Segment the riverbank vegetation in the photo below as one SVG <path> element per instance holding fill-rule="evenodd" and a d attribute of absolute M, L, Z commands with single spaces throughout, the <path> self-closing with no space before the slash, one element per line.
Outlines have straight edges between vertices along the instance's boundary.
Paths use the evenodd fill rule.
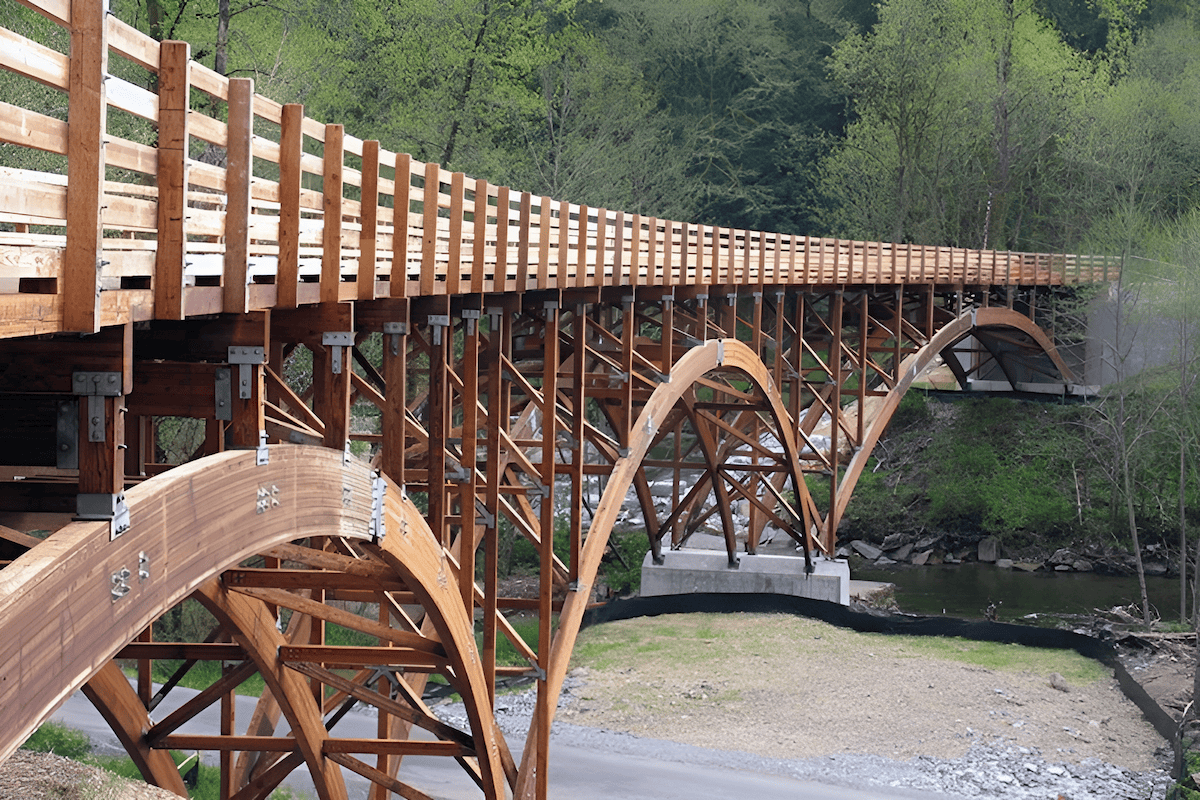
<path fill-rule="evenodd" d="M 995 537 L 1006 556 L 1042 560 L 1059 548 L 1110 555 L 1130 552 L 1124 483 L 1112 442 L 1098 431 L 1105 401 L 1063 403 L 966 396 L 913 390 L 906 397 L 857 486 L 839 537 L 881 543 L 889 536 L 915 541 L 937 539 L 939 551 L 953 554 L 971 551 L 982 537 Z M 1190 460 L 1181 474 L 1177 441 L 1179 416 L 1200 417 L 1200 405 L 1194 397 L 1184 409 L 1171 408 L 1172 386 L 1166 374 L 1156 371 L 1143 374 L 1135 387 L 1126 389 L 1128 406 L 1141 408 L 1151 424 L 1130 450 L 1134 514 L 1144 551 L 1150 556 L 1150 571 L 1179 573 L 1181 493 L 1184 530 L 1200 531 L 1200 492 Z M 1118 571 L 1126 568 L 1121 558 L 1104 561 Z"/>

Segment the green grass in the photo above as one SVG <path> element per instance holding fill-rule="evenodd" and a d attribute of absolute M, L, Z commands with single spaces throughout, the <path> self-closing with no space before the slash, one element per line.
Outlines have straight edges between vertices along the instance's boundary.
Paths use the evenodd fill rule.
<path fill-rule="evenodd" d="M 887 643 L 902 650 L 901 656 L 922 657 L 961 662 L 996 671 L 1026 671 L 1038 673 L 1058 672 L 1071 684 L 1079 686 L 1087 685 L 1110 676 L 1110 671 L 1097 661 L 1080 655 L 1074 651 L 1031 647 L 1004 643 L 976 641 L 958 638 L 902 636 L 874 634 L 863 634 L 868 638 Z"/>
<path fill-rule="evenodd" d="M 723 614 L 695 613 L 621 621 L 593 627 L 582 631 L 573 654 L 573 663 L 599 670 L 613 669 L 649 658 L 677 664 L 701 663 L 716 667 L 723 660 L 736 661 L 747 657 L 800 659 L 836 652 L 848 654 L 866 653 L 893 658 L 928 658 L 960 662 L 994 671 L 1032 672 L 1042 674 L 1058 672 L 1072 685 L 1084 686 L 1109 677 L 1111 673 L 1102 664 L 1071 651 L 951 638 L 858 633 L 813 620 L 776 614 Z"/>
<path fill-rule="evenodd" d="M 144 779 L 130 758 L 122 756 L 104 756 L 93 754 L 91 744 L 86 734 L 56 722 L 47 722 L 38 728 L 21 747 L 38 752 L 48 752 L 97 767 L 117 777 L 139 782 Z M 220 796 L 220 769 L 201 764 L 198 773 L 197 787 L 190 789 L 190 797 L 196 800 L 218 800 Z M 274 791 L 271 796 L 272 800 L 288 800 L 296 796 L 290 789 L 282 788 Z M 177 765 L 187 758 L 188 754 L 171 751 L 172 758 Z"/>

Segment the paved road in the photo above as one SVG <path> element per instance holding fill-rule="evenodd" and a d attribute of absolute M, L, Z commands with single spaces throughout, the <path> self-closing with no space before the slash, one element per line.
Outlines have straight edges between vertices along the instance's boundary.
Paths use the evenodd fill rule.
<path fill-rule="evenodd" d="M 889 800 L 900 797 L 932 799 L 946 796 L 891 789 L 884 791 L 821 784 L 724 765 L 688 762 L 686 746 L 636 739 L 636 749 L 671 751 L 672 761 L 629 753 L 631 737 L 588 731 L 586 745 L 551 740 L 551 797 L 575 800 L 610 800 L 615 797 L 633 800 L 724 800 L 749 797 L 758 800 Z M 451 758 L 411 757 L 405 759 L 403 778 L 440 800 L 478 800 L 480 793 Z M 54 719 L 87 733 L 99 749 L 119 751 L 121 746 L 90 702 L 81 694 L 76 694 L 54 715 Z M 355 711 L 340 721 L 337 731 L 347 737 L 374 737 L 375 717 Z M 210 733 L 219 729 L 217 706 L 212 706 L 178 731 L 182 733 Z M 303 766 L 285 782 L 301 797 L 312 797 L 312 785 Z M 157 710 L 155 716 L 160 719 L 196 693 L 177 688 Z M 367 781 L 349 773 L 347 777 L 351 800 L 366 800 Z M 239 697 L 235 716 L 243 725 L 251 716 L 255 699 Z M 605 736 L 620 741 L 620 747 L 604 747 Z M 520 738 L 510 737 L 512 746 L 519 747 Z"/>

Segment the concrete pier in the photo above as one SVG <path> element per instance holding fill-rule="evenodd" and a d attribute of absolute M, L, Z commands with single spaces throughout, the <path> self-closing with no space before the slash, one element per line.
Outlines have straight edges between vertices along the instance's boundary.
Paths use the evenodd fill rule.
<path fill-rule="evenodd" d="M 803 558 L 795 556 L 742 554 L 737 567 L 730 567 L 724 550 L 681 549 L 664 552 L 664 564 L 654 565 L 650 552 L 646 554 L 642 567 L 641 596 L 703 593 L 764 593 L 797 596 L 850 605 L 850 576 L 848 563 L 844 560 L 833 560 L 817 557 L 813 559 L 814 573 L 805 575 Z"/>

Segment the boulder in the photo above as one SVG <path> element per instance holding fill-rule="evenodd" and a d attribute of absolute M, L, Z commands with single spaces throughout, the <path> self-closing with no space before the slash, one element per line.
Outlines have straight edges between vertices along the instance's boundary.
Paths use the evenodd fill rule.
<path fill-rule="evenodd" d="M 885 538 L 882 544 L 882 549 L 886 551 L 895 549 L 901 546 L 904 542 L 905 536 L 899 533 L 894 533 Z"/>
<path fill-rule="evenodd" d="M 942 539 L 941 535 L 925 536 L 917 541 L 914 546 L 916 550 L 920 551 L 933 549 L 931 548 Z"/>
<path fill-rule="evenodd" d="M 1013 559 L 1003 558 L 998 558 L 995 563 L 998 568 L 1005 569 L 1012 569 L 1014 565 Z"/>
<path fill-rule="evenodd" d="M 1075 562 L 1079 557 L 1072 551 L 1066 548 L 1060 548 L 1049 558 L 1047 563 L 1053 566 L 1065 565 L 1069 566 Z"/>
<path fill-rule="evenodd" d="M 981 562 L 995 562 L 999 554 L 999 542 L 993 537 L 987 537 L 979 542 L 978 547 L 978 560 Z"/>
<path fill-rule="evenodd" d="M 1072 569 L 1077 572 L 1091 572 L 1094 568 L 1092 563 L 1085 559 L 1078 559 L 1072 563 Z"/>
<path fill-rule="evenodd" d="M 855 551 L 868 560 L 876 560 L 883 554 L 881 549 L 862 540 L 853 540 L 850 545 Z"/>
<path fill-rule="evenodd" d="M 1026 572 L 1034 572 L 1041 568 L 1044 565 L 1034 562 L 1013 562 L 1013 568 Z"/>
<path fill-rule="evenodd" d="M 927 564 L 933 552 L 932 550 L 926 550 L 913 556 L 911 560 L 911 563 L 918 566 L 923 566 Z"/>
<path fill-rule="evenodd" d="M 891 559 L 886 556 L 881 556 L 874 562 L 878 566 L 886 566 L 898 563 L 892 559 Z"/>
<path fill-rule="evenodd" d="M 908 560 L 911 555 L 914 548 L 911 543 L 900 546 L 900 548 L 889 554 L 891 558 L 898 562 L 903 562 Z"/>

